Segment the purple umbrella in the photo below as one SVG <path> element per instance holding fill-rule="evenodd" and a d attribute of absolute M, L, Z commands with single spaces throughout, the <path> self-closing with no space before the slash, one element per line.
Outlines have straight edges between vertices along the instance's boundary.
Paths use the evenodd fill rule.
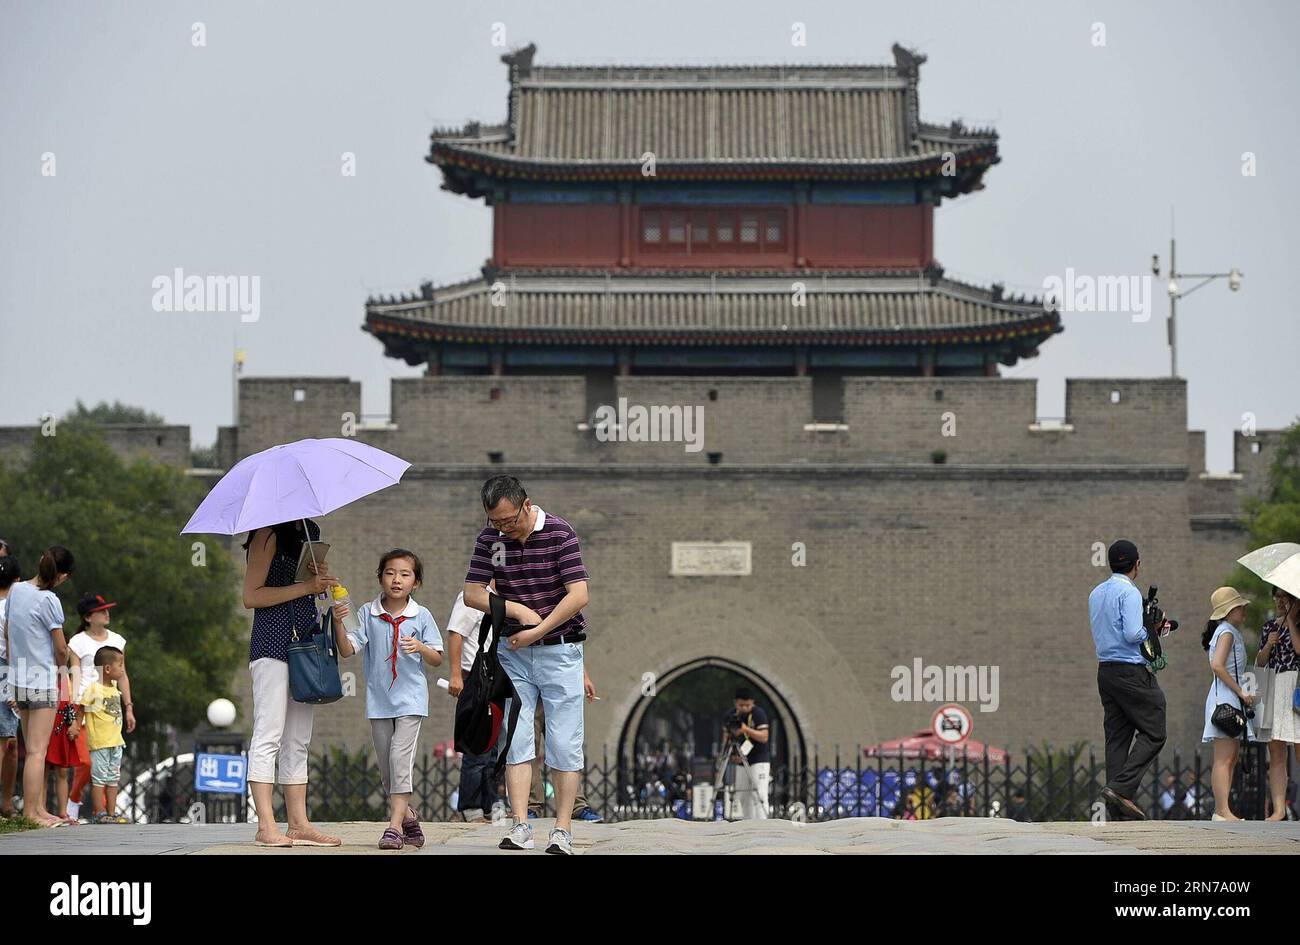
<path fill-rule="evenodd" d="M 284 522 L 327 514 L 360 498 L 396 484 L 411 464 L 379 449 L 347 438 L 304 439 L 263 450 L 240 461 L 217 483 L 192 516 L 181 533 L 211 533 L 233 535 Z"/>

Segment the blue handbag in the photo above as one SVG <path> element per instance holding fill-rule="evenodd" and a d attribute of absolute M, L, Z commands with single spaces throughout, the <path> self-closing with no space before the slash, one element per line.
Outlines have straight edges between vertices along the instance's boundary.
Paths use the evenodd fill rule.
<path fill-rule="evenodd" d="M 305 638 L 300 638 L 295 624 L 292 630 L 292 639 L 287 648 L 290 690 L 294 702 L 311 704 L 326 704 L 339 701 L 343 695 L 333 623 L 333 608 L 326 610 L 323 618 Z"/>

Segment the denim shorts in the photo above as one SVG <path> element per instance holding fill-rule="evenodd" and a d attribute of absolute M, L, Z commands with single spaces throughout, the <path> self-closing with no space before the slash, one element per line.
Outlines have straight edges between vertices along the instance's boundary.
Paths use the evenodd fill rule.
<path fill-rule="evenodd" d="M 102 786 L 117 786 L 119 782 L 123 747 L 117 746 L 108 748 L 90 750 L 91 781 L 93 785 Z"/>
<path fill-rule="evenodd" d="M 46 690 L 31 688 L 17 687 L 17 708 L 25 710 L 40 710 L 57 708 L 59 700 L 57 691 L 52 689 Z"/>
<path fill-rule="evenodd" d="M 15 737 L 18 731 L 20 719 L 16 711 L 8 705 L 8 694 L 0 694 L 0 739 Z"/>
<path fill-rule="evenodd" d="M 507 764 L 531 763 L 536 756 L 534 716 L 539 696 L 543 705 L 545 718 L 545 765 L 554 771 L 580 771 L 584 769 L 584 686 L 582 643 L 562 643 L 550 646 L 536 645 L 513 651 L 504 646 L 499 649 L 499 661 L 513 682 L 521 702 L 517 725 L 507 756 Z"/>

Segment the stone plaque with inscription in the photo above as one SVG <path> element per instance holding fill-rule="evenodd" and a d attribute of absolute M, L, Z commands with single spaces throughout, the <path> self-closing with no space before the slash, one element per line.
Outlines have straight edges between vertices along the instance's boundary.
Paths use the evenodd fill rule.
<path fill-rule="evenodd" d="M 750 542 L 743 541 L 725 542 L 673 542 L 671 546 L 671 576 L 746 576 L 752 573 L 752 547 Z"/>

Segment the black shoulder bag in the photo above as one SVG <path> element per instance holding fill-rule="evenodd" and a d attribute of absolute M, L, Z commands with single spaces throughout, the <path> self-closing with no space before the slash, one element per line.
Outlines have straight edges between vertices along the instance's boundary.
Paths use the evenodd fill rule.
<path fill-rule="evenodd" d="M 1241 736 L 1245 740 L 1245 733 L 1247 729 L 1247 717 L 1244 709 L 1225 702 L 1220 702 L 1216 706 L 1211 716 L 1211 723 L 1226 735 L 1233 738 Z M 1236 637 L 1233 631 L 1232 649 L 1233 653 L 1233 677 L 1240 688 L 1236 654 Z M 1215 690 L 1217 695 L 1219 680 L 1216 672 L 1215 677 Z"/>
<path fill-rule="evenodd" d="M 501 735 L 502 721 L 506 723 L 505 738 L 495 765 L 495 774 L 499 775 L 506 763 L 507 752 L 515 730 L 520 708 L 520 700 L 509 676 L 500 665 L 498 651 L 505 622 L 505 602 L 498 594 L 489 591 L 489 611 L 482 618 L 478 635 L 479 648 L 456 704 L 454 730 L 454 743 L 458 751 L 479 755 L 485 754 L 497 746 Z M 493 632 L 490 646 L 484 645 L 489 626 Z M 511 702 L 507 719 L 505 708 L 507 698 Z"/>

